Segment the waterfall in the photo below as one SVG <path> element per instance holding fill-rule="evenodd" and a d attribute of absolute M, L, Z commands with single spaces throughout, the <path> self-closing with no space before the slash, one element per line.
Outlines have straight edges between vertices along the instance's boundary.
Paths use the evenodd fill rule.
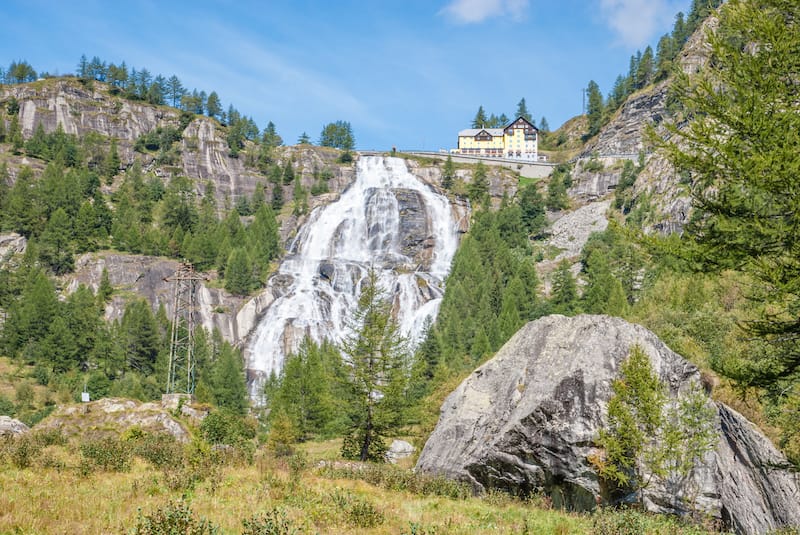
<path fill-rule="evenodd" d="M 427 318 L 435 318 L 444 290 L 443 284 L 458 244 L 458 231 L 455 217 L 448 199 L 413 175 L 403 159 L 371 156 L 359 158 L 355 182 L 343 192 L 337 201 L 314 210 L 291 244 L 287 255 L 267 285 L 277 297 L 267 309 L 256 328 L 246 351 L 252 396 L 258 398 L 264 379 L 281 370 L 285 356 L 295 350 L 306 335 L 318 342 L 327 339 L 337 343 L 347 334 L 348 324 L 356 308 L 361 284 L 371 267 L 377 272 L 380 285 L 393 300 L 393 309 L 401 331 L 413 345 L 419 341 Z"/>

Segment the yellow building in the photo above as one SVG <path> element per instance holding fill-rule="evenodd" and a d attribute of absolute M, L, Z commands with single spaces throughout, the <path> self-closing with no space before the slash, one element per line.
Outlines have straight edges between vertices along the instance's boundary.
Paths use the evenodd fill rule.
<path fill-rule="evenodd" d="M 503 128 L 475 128 L 462 130 L 458 134 L 458 148 L 454 152 L 459 154 L 489 157 L 496 157 L 531 160 L 536 161 L 538 157 L 538 128 L 523 117 L 519 117 Z"/>

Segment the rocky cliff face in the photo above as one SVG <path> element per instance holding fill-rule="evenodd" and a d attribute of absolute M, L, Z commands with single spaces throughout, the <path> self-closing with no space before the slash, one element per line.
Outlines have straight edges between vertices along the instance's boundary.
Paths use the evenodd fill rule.
<path fill-rule="evenodd" d="M 157 106 L 125 99 L 111 93 L 107 85 L 97 82 L 87 86 L 75 79 L 63 78 L 44 80 L 28 84 L 4 86 L 0 89 L 0 102 L 15 97 L 19 103 L 19 119 L 24 139 L 28 139 L 40 123 L 46 132 L 54 132 L 60 124 L 64 132 L 82 137 L 91 132 L 116 140 L 122 169 L 129 167 L 137 159 L 141 161 L 144 169 L 165 178 L 177 173 L 195 179 L 197 191 L 203 192 L 208 181 L 214 185 L 217 206 L 221 208 L 242 196 L 251 196 L 258 184 L 267 182 L 266 178 L 251 165 L 246 154 L 236 157 L 230 156 L 223 127 L 214 119 L 203 116 L 194 116 L 183 130 L 179 144 L 180 160 L 176 165 L 157 165 L 153 154 L 142 154 L 134 151 L 134 144 L 139 137 L 159 127 L 181 127 L 181 111 L 167 106 Z M 352 181 L 352 168 L 335 165 L 336 151 L 309 146 L 280 148 L 276 153 L 276 159 L 281 165 L 290 160 L 303 187 L 310 188 L 314 181 L 314 172 L 329 169 L 335 176 L 328 182 L 331 191 L 339 191 Z M 285 188 L 284 199 L 292 198 L 292 186 L 277 186 Z M 36 164 L 23 158 L 15 163 L 21 165 Z M 9 172 L 12 178 L 17 174 L 13 164 Z"/>
<path fill-rule="evenodd" d="M 75 272 L 65 278 L 66 292 L 73 292 L 81 283 L 96 292 L 101 280 L 103 269 L 108 270 L 109 280 L 116 291 L 105 310 L 105 318 L 110 321 L 121 318 L 131 294 L 145 298 L 156 311 L 162 304 L 170 318 L 173 312 L 173 285 L 165 279 L 173 275 L 180 265 L 176 260 L 138 255 L 107 253 L 86 253 L 76 260 Z M 240 343 L 254 327 L 258 317 L 274 298 L 267 290 L 250 299 L 234 296 L 220 289 L 201 282 L 198 288 L 197 322 L 208 330 L 218 329 L 224 338 L 234 344 Z"/>
<path fill-rule="evenodd" d="M 595 440 L 605 421 L 612 382 L 634 345 L 639 345 L 650 358 L 655 371 L 673 399 L 679 397 L 699 381 L 698 369 L 665 346 L 652 332 L 623 320 L 604 316 L 549 316 L 526 325 L 488 362 L 474 371 L 444 402 L 439 423 L 422 451 L 416 468 L 470 482 L 477 489 L 501 488 L 515 493 L 546 492 L 558 505 L 577 510 L 591 509 L 607 497 L 588 458 L 598 452 Z M 723 520 L 740 533 L 763 533 L 785 525 L 800 525 L 800 489 L 797 475 L 788 469 L 789 463 L 753 425 L 725 405 L 717 405 L 719 441 L 715 451 L 707 455 L 688 481 L 668 487 L 653 483 L 644 490 L 644 507 L 657 512 L 683 512 L 683 497 L 696 492 L 696 507 Z"/>

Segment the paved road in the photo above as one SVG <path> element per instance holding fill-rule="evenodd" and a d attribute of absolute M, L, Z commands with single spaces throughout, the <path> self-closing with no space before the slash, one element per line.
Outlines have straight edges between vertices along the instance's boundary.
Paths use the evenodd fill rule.
<path fill-rule="evenodd" d="M 555 164 L 547 162 L 533 162 L 522 160 L 495 158 L 485 158 L 456 154 L 450 154 L 454 162 L 463 163 L 476 163 L 481 160 L 485 165 L 502 166 L 513 170 L 519 172 L 520 176 L 528 178 L 543 178 L 550 175 Z M 445 159 L 449 153 L 434 152 L 430 151 L 402 151 L 402 154 L 407 154 L 433 158 Z M 359 151 L 359 153 L 364 155 L 385 154 L 385 152 L 373 151 Z"/>

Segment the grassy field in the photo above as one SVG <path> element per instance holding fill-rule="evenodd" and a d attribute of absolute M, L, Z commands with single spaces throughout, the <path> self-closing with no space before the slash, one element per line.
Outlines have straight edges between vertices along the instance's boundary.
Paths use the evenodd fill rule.
<path fill-rule="evenodd" d="M 628 533 L 700 533 L 670 521 L 646 515 L 625 516 L 618 513 L 597 515 L 573 514 L 551 509 L 546 498 L 519 500 L 497 491 L 475 498 L 466 486 L 445 480 L 416 475 L 406 466 L 366 465 L 327 460 L 336 454 L 337 442 L 308 443 L 293 456 L 279 458 L 260 448 L 251 458 L 221 453 L 197 443 L 185 447 L 168 443 L 162 450 L 141 448 L 143 438 L 124 437 L 111 444 L 111 450 L 99 453 L 83 444 L 33 432 L 22 439 L 0 441 L 0 533 L 247 533 L 280 534 L 298 533 L 419 534 L 526 533 L 531 534 Z M 127 453 L 114 449 L 123 444 Z M 212 525 L 217 531 L 200 529 Z M 178 531 L 163 530 L 168 525 Z"/>

